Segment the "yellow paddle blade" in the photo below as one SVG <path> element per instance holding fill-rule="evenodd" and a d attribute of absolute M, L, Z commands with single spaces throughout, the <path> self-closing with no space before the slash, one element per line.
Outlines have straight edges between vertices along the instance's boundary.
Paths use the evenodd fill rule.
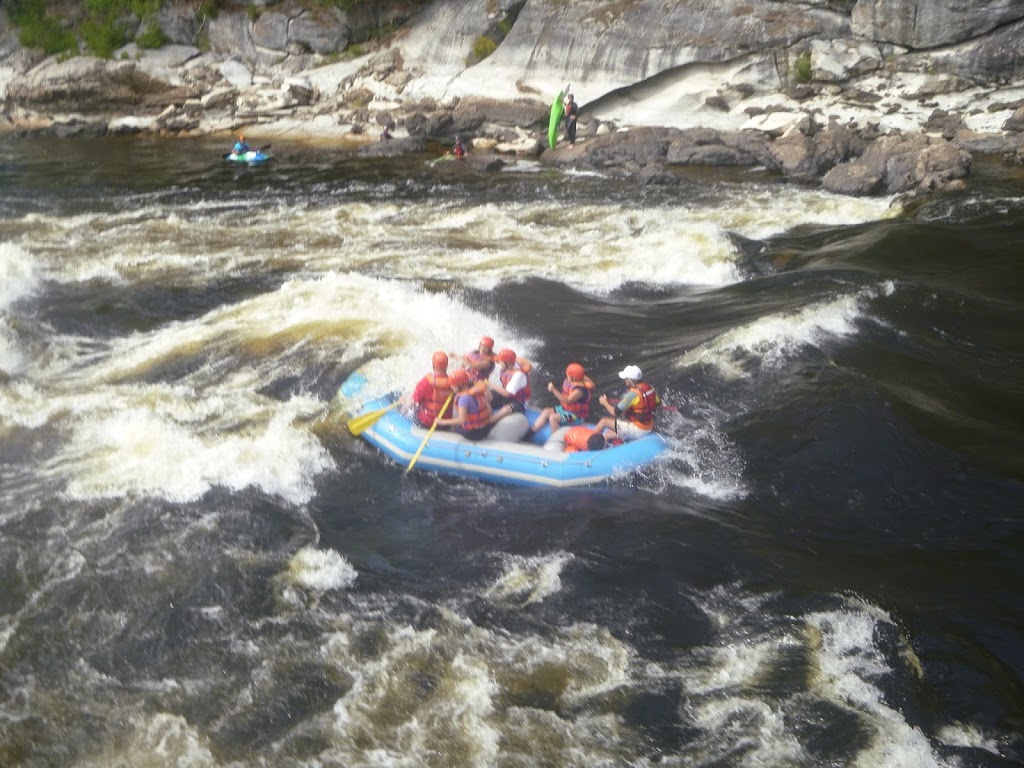
<path fill-rule="evenodd" d="M 382 409 L 358 416 L 350 419 L 347 425 L 350 432 L 353 436 L 359 436 L 363 431 L 371 426 L 386 413 L 396 407 L 400 403 L 397 401 L 387 407 Z"/>

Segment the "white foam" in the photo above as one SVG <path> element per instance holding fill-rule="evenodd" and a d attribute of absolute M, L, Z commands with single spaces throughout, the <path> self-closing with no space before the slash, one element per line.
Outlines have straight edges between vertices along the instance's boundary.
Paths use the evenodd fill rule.
<path fill-rule="evenodd" d="M 0 313 L 0 373 L 12 376 L 21 372 L 24 365 L 24 357 L 19 347 L 17 336 L 4 316 Z M 4 410 L 2 402 L 4 395 L 0 391 L 0 418 Z"/>
<path fill-rule="evenodd" d="M 726 379 L 736 379 L 748 376 L 751 368 L 769 369 L 782 367 L 787 360 L 798 354 L 806 347 L 818 347 L 830 340 L 848 337 L 856 333 L 856 322 L 865 315 L 865 299 L 870 293 L 860 292 L 817 303 L 796 311 L 765 316 L 745 325 L 734 328 L 684 354 L 679 362 L 679 366 L 709 365 L 715 367 Z"/>
<path fill-rule="evenodd" d="M 188 424 L 189 402 L 178 401 L 158 410 L 138 404 L 115 411 L 91 415 L 74 423 L 67 447 L 59 464 L 73 474 L 64 491 L 69 498 L 86 500 L 126 496 L 131 497 L 148 495 L 182 503 L 197 500 L 216 485 L 236 491 L 252 487 L 298 505 L 312 498 L 314 477 L 333 466 L 330 456 L 312 434 L 292 424 L 296 412 L 285 405 L 265 422 L 246 427 L 228 425 L 224 428 Z"/>
<path fill-rule="evenodd" d="M 493 584 L 484 591 L 484 596 L 492 600 L 500 602 L 520 597 L 523 605 L 539 602 L 562 589 L 560 577 L 563 568 L 574 559 L 570 553 L 557 552 L 547 555 L 534 557 L 506 556 L 503 573 Z"/>
<path fill-rule="evenodd" d="M 17 303 L 33 295 L 38 289 L 40 282 L 39 270 L 34 259 L 22 248 L 12 243 L 0 242 L 0 373 L 15 375 L 23 370 L 24 358 L 15 329 L 9 318 L 9 314 Z"/>
<path fill-rule="evenodd" d="M 290 581 L 303 588 L 318 592 L 344 589 L 353 586 L 357 578 L 357 572 L 345 558 L 334 550 L 323 550 L 305 546 L 294 554 L 288 564 L 287 575 Z"/>
<path fill-rule="evenodd" d="M 121 738 L 112 740 L 99 756 L 93 759 L 87 758 L 76 763 L 83 768 L 107 768 L 113 765 L 131 765 L 140 768 L 164 768 L 168 766 L 179 768 L 218 768 L 222 765 L 213 755 L 205 737 L 199 729 L 189 724 L 187 720 L 179 715 L 158 712 L 151 715 L 128 715 L 130 729 Z"/>
<path fill-rule="evenodd" d="M 998 756 L 1004 756 L 999 744 L 999 740 L 985 734 L 978 725 L 959 722 L 939 728 L 938 738 L 942 743 L 952 746 L 984 750 Z"/>
<path fill-rule="evenodd" d="M 809 615 L 805 620 L 820 633 L 821 643 L 816 657 L 819 673 L 813 683 L 814 690 L 834 702 L 867 716 L 875 735 L 866 747 L 859 752 L 853 764 L 859 768 L 893 765 L 909 768 L 953 768 L 957 763 L 945 760 L 935 752 L 927 737 L 919 728 L 908 723 L 900 711 L 889 706 L 883 693 L 874 682 L 893 673 L 875 642 L 876 627 L 881 623 L 892 623 L 882 611 L 862 603 L 853 603 L 849 609 Z"/>
<path fill-rule="evenodd" d="M 0 313 L 8 310 L 17 302 L 33 294 L 37 289 L 41 280 L 35 259 L 21 247 L 12 243 L 0 242 Z"/>

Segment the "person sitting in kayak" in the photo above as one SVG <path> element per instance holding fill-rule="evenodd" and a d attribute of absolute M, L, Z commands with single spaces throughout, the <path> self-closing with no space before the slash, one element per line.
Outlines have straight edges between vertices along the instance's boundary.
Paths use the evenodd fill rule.
<path fill-rule="evenodd" d="M 628 365 L 617 375 L 626 382 L 627 390 L 617 404 L 610 402 L 605 394 L 600 396 L 599 401 L 609 414 L 600 420 L 595 427 L 599 432 L 607 429 L 615 431 L 618 437 L 627 442 L 638 439 L 653 432 L 655 412 L 661 401 L 653 387 L 642 379 L 642 371 L 637 365 Z"/>
<path fill-rule="evenodd" d="M 564 452 L 593 451 L 603 450 L 606 446 L 607 442 L 602 432 L 588 426 L 579 425 L 568 429 L 563 437 L 564 447 Z"/>
<path fill-rule="evenodd" d="M 469 440 L 480 440 L 486 437 L 490 430 L 491 410 L 486 397 L 486 384 L 482 382 L 471 383 L 467 371 L 459 368 L 450 375 L 449 382 L 454 392 L 454 416 L 450 418 L 439 418 L 436 422 L 439 427 L 450 426 Z"/>
<path fill-rule="evenodd" d="M 477 349 L 469 352 L 463 356 L 463 362 L 472 382 L 480 380 L 487 380 L 495 368 L 495 358 L 493 349 L 494 341 L 491 337 L 483 336 L 480 341 Z"/>
<path fill-rule="evenodd" d="M 233 150 L 233 154 L 238 155 L 243 155 L 251 151 L 250 146 L 246 143 L 244 133 L 243 135 L 239 135 L 238 140 L 235 144 Z"/>
<path fill-rule="evenodd" d="M 563 425 L 584 422 L 590 414 L 590 400 L 594 385 L 580 363 L 570 363 L 565 370 L 565 377 L 560 390 L 550 381 L 547 385 L 547 390 L 559 400 L 559 405 L 543 409 L 530 429 L 534 433 L 542 429 L 545 422 L 549 424 L 552 431 Z"/>
<path fill-rule="evenodd" d="M 506 348 L 498 352 L 497 359 L 501 367 L 499 375 L 499 383 L 491 383 L 492 406 L 497 406 L 491 417 L 492 424 L 513 413 L 525 413 L 525 407 L 531 395 L 528 374 L 531 365 L 525 360 L 520 361 L 514 350 Z"/>
<path fill-rule="evenodd" d="M 426 428 L 430 428 L 439 416 L 451 417 L 453 413 L 451 404 L 441 413 L 452 391 L 447 370 L 449 361 L 447 353 L 438 350 L 432 357 L 432 371 L 424 376 L 417 384 L 410 398 L 411 402 L 417 405 L 416 419 L 420 425 Z"/>
<path fill-rule="evenodd" d="M 455 138 L 455 142 L 452 151 L 455 156 L 460 158 L 467 155 L 467 149 L 461 137 L 457 135 Z"/>

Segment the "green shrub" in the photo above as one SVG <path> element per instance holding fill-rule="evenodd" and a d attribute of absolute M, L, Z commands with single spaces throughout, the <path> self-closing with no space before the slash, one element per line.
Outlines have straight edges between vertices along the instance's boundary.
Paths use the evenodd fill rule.
<path fill-rule="evenodd" d="M 110 58 L 115 50 L 128 42 L 128 36 L 123 24 L 117 22 L 112 19 L 99 20 L 90 18 L 83 22 L 79 30 L 82 38 L 88 49 L 100 58 Z"/>
<path fill-rule="evenodd" d="M 201 17 L 212 18 L 216 18 L 222 4 L 222 0 L 202 0 L 199 6 L 198 15 Z"/>
<path fill-rule="evenodd" d="M 797 56 L 795 63 L 795 80 L 799 83 L 806 83 L 810 82 L 812 78 L 811 65 L 811 55 L 809 51 L 805 51 Z"/>
<path fill-rule="evenodd" d="M 140 34 L 136 38 L 136 42 L 141 49 L 158 49 L 168 41 L 161 28 L 155 22 L 150 22 Z"/>
<path fill-rule="evenodd" d="M 497 43 L 492 39 L 486 36 L 479 36 L 474 43 L 470 57 L 467 59 L 467 63 L 472 64 L 482 61 L 492 54 L 497 49 Z"/>
<path fill-rule="evenodd" d="M 77 51 L 77 40 L 73 32 L 63 27 L 58 19 L 47 14 L 44 0 L 15 0 L 9 11 L 10 20 L 18 29 L 19 42 L 26 47 L 40 49 L 49 55 L 67 52 Z"/>

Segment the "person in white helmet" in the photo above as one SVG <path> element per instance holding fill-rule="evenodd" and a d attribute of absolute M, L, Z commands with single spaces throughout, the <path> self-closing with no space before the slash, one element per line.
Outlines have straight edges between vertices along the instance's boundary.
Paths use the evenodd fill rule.
<path fill-rule="evenodd" d="M 626 384 L 626 391 L 617 403 L 611 402 L 606 395 L 601 395 L 599 402 L 609 414 L 599 421 L 594 428 L 599 432 L 605 429 L 613 430 L 624 442 L 632 441 L 652 433 L 655 413 L 660 403 L 660 399 L 653 387 L 644 381 L 641 369 L 635 365 L 627 365 L 618 375 Z"/>

